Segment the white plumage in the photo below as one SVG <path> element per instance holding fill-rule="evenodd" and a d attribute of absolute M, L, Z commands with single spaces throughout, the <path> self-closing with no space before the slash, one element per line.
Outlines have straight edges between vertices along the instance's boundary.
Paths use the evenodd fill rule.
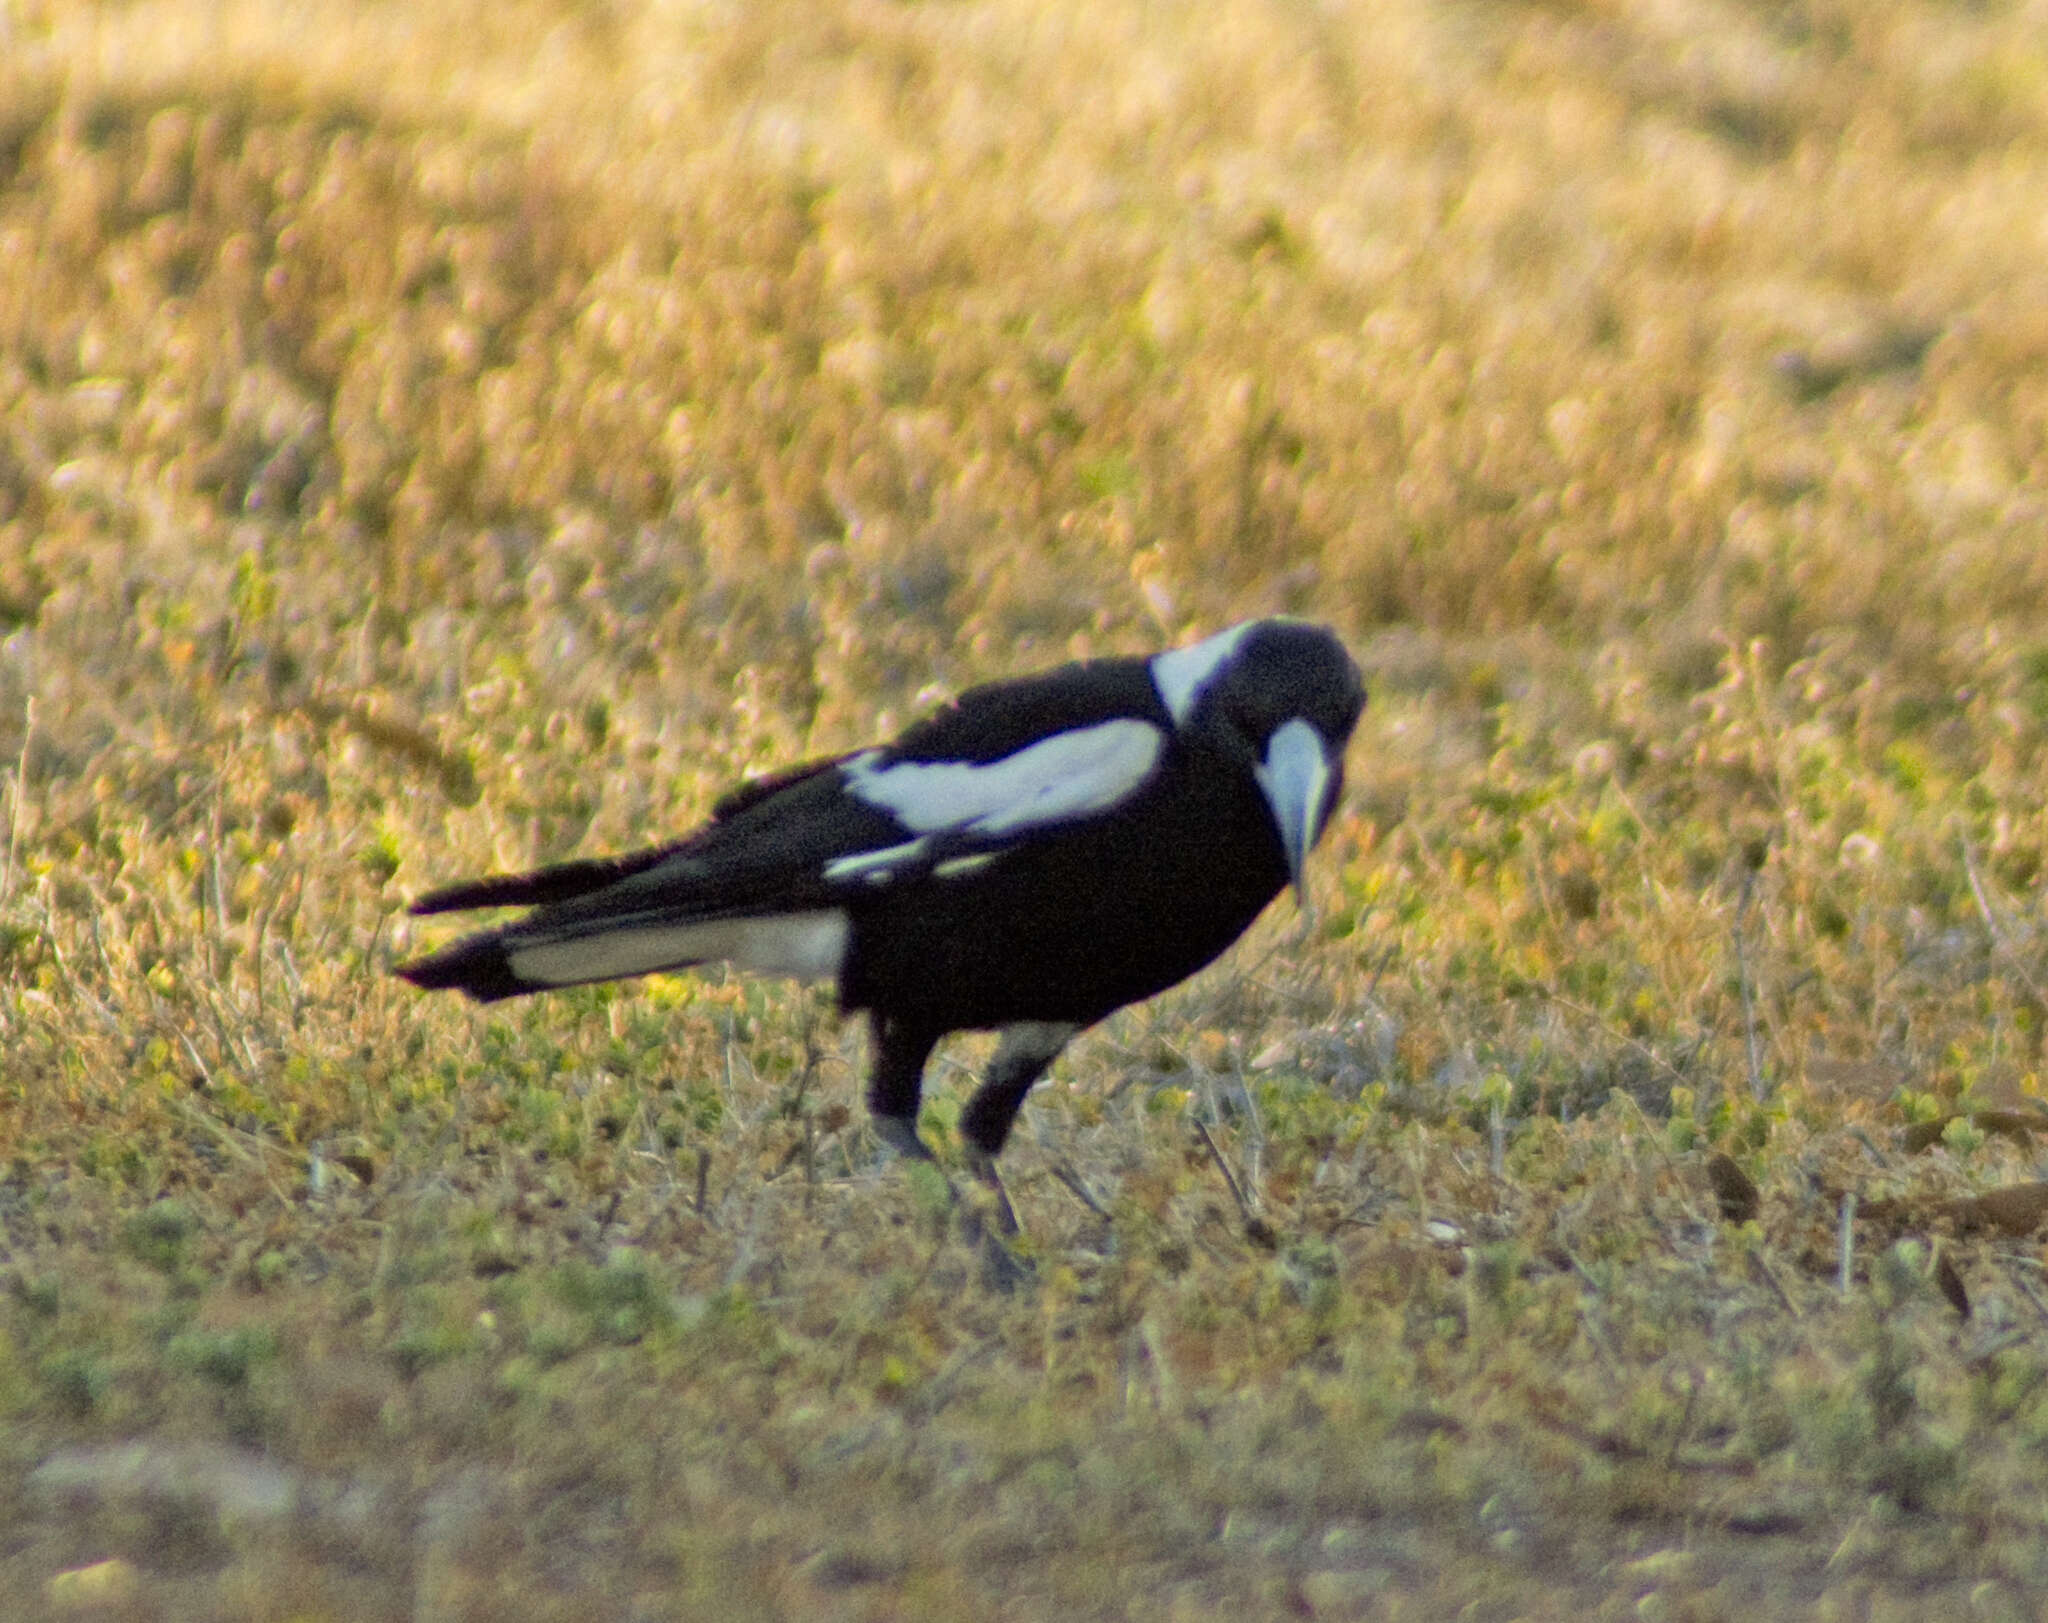
<path fill-rule="evenodd" d="M 1187 647 L 1163 652 L 1150 660 L 1151 674 L 1160 699 L 1178 727 L 1185 725 L 1206 687 L 1229 662 L 1246 635 L 1260 622 L 1245 622 Z"/>
<path fill-rule="evenodd" d="M 1111 809 L 1141 786 L 1153 769 L 1165 742 L 1160 730 L 1144 720 L 1123 718 L 1055 734 L 998 760 L 984 763 L 900 761 L 881 766 L 882 751 L 865 751 L 843 767 L 849 792 L 869 805 L 886 811 L 907 829 L 923 834 L 956 831 L 995 836 L 1058 824 Z"/>
<path fill-rule="evenodd" d="M 758 917 L 735 917 L 674 924 L 616 928 L 578 937 L 515 947 L 506 955 L 513 974 L 539 985 L 566 986 L 666 970 L 688 964 L 724 960 L 755 973 L 816 980 L 838 975 L 848 943 L 849 919 L 841 909 L 824 909 Z"/>

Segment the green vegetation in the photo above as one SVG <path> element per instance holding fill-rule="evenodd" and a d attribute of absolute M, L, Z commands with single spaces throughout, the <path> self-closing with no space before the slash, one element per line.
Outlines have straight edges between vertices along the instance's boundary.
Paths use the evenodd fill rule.
<path fill-rule="evenodd" d="M 2004 0 L 1146 6 L 1049 0 L 665 4 L 18 0 L 0 6 L 0 1527 L 0 1611 L 145 1619 L 2019 1617 L 2048 1585 L 2048 1291 L 2040 1231 L 2048 762 L 2047 52 L 2036 15 Z M 968 683 L 1091 652 L 1138 650 L 1273 610 L 1337 625 L 1374 688 L 1306 922 L 1285 902 L 1217 969 L 1086 1037 L 1035 1097 L 1006 1163 L 1038 1285 L 988 1294 L 932 1180 L 875 1164 L 857 1095 L 861 1044 L 818 993 L 705 975 L 476 1010 L 392 983 L 387 964 L 427 939 L 404 898 L 449 876 L 625 847 L 684 827 L 744 773 L 865 741 Z M 929 1129 L 948 1133 L 959 1096 L 941 1065 Z"/>

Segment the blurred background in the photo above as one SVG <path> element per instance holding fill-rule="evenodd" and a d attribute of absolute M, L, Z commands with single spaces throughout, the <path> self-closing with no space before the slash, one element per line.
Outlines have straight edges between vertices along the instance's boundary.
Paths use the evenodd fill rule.
<path fill-rule="evenodd" d="M 176 1195 L 183 1239 L 238 1282 L 302 1280 L 295 1322 L 359 1323 L 319 1270 L 352 1255 L 372 1353 L 409 1382 L 441 1313 L 482 1370 L 474 1302 L 431 1308 L 309 1190 L 409 1208 L 485 1155 L 507 1180 L 451 1228 L 465 1282 L 588 1251 L 584 1207 L 697 1224 L 663 1265 L 742 1282 L 900 1194 L 817 1195 L 817 1173 L 858 1165 L 857 1049 L 819 997 L 695 976 L 475 1012 L 389 984 L 388 963 L 429 940 L 402 907 L 433 882 L 667 838 L 745 773 L 865 743 L 972 683 L 1091 654 L 1146 651 L 1271 611 L 1328 621 L 1358 651 L 1374 695 L 1316 876 L 1317 921 L 1277 917 L 1220 971 L 1087 1041 L 1027 1116 L 1050 1124 L 1018 1175 L 1029 1223 L 1093 1222 L 1032 1156 L 1069 1155 L 1108 1206 L 1129 1173 L 1165 1213 L 1208 1173 L 1159 1149 L 1187 1113 L 1226 1131 L 1217 1089 L 1262 1101 L 1247 1177 L 1293 1223 L 1386 1164 L 1421 1212 L 1495 1200 L 1505 1144 L 1597 1153 L 1536 1132 L 1606 1109 L 1674 1155 L 1719 1146 L 1807 1181 L 1772 1243 L 1832 1268 L 1834 1210 L 1810 1199 L 1887 1131 L 2038 1096 L 2048 650 L 2048 8 L 2003 0 L 1116 0 L 0 0 L 0 1163 L 20 1212 L 75 1198 L 100 1215 L 34 1243 L 67 1269 L 119 1214 Z M 100 1335 L 58 1314 L 65 1359 L 9 1388 L 50 1437 L 169 1424 L 123 1370 L 153 1367 L 151 1331 Z M 278 1458 L 366 1446 L 303 1394 L 250 1423 Z M 1336 1279 L 1415 1274 L 1392 1216 L 1349 1234 Z M 1606 1174 L 1633 1214 L 1697 1196 L 1649 1161 Z M 848 1356 L 922 1377 L 957 1329 Z M 289 1223 L 251 1261 L 241 1219 L 273 1199 Z M 1098 1344 L 1120 1370 L 1138 1307 Z M 1979 1174 L 1936 1157 L 1942 1199 Z"/>
<path fill-rule="evenodd" d="M 1618 904 L 1722 934 L 1730 862 L 1771 863 L 1807 952 L 1836 951 L 1859 916 L 1908 946 L 1975 919 L 1953 818 L 2004 883 L 2032 894 L 2043 846 L 2038 773 L 2048 685 L 2041 477 L 2048 410 L 2048 55 L 2026 5 L 1035 4 L 12 4 L 0 100 L 0 760 L 13 762 L 7 901 L 40 866 L 70 864 L 142 975 L 187 951 L 159 896 L 128 920 L 125 889 L 163 864 L 225 920 L 238 975 L 317 897 L 321 964 L 352 985 L 391 948 L 391 908 L 438 877 L 638 843 L 684 826 L 742 772 L 863 743 L 969 683 L 1091 653 L 1146 650 L 1260 612 L 1313 615 L 1355 643 L 1376 692 L 1334 842 L 1351 916 L 1440 990 L 1439 929 L 1407 941 L 1371 903 L 1430 891 L 1432 919 L 1486 911 L 1484 954 L 1550 944 L 1511 978 L 1544 980 L 1575 929 Z M 1648 986 L 1632 963 L 1626 989 L 1581 986 L 1603 1013 L 1645 995 L 1637 1022 L 1717 1023 L 1691 965 Z M 1847 1012 L 1859 1054 L 1889 1039 L 1867 1006 Z M 1468 1040 L 1453 1031 L 1414 1056 L 1424 1077 Z M 1899 906 L 1870 916 L 1873 852 Z"/>

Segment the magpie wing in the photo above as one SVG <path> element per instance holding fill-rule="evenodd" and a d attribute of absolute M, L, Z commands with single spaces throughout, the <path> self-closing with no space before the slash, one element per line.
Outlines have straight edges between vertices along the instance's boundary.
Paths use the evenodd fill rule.
<path fill-rule="evenodd" d="M 974 688 L 910 728 L 892 744 L 810 763 L 740 787 L 721 800 L 703 829 L 559 910 L 565 920 L 585 913 L 648 909 L 671 916 L 777 912 L 839 904 L 879 885 L 921 875 L 946 862 L 991 855 L 1121 805 L 1150 777 L 1166 741 L 1165 717 L 1144 660 L 1124 659 L 1072 665 L 1043 675 Z"/>
<path fill-rule="evenodd" d="M 841 850 L 825 864 L 827 877 L 864 888 L 911 879 L 954 864 L 979 863 L 1125 805 L 1153 778 L 1168 741 L 1167 719 L 1143 660 L 1125 659 L 1074 664 L 1036 677 L 976 687 L 917 724 L 889 746 L 861 752 L 840 762 L 839 776 L 849 799 L 886 814 L 897 833 L 887 844 Z"/>

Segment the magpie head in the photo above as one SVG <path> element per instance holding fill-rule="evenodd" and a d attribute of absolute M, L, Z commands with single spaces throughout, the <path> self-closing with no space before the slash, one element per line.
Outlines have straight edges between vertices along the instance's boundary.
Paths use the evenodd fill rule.
<path fill-rule="evenodd" d="M 1297 896 L 1305 903 L 1303 863 L 1321 834 L 1342 787 L 1344 750 L 1364 707 L 1366 696 L 1359 668 L 1334 634 L 1322 627 L 1288 618 L 1246 622 L 1194 645 L 1157 656 L 1152 663 L 1155 686 L 1182 736 L 1215 750 L 1255 779 L 1269 807 Z"/>

